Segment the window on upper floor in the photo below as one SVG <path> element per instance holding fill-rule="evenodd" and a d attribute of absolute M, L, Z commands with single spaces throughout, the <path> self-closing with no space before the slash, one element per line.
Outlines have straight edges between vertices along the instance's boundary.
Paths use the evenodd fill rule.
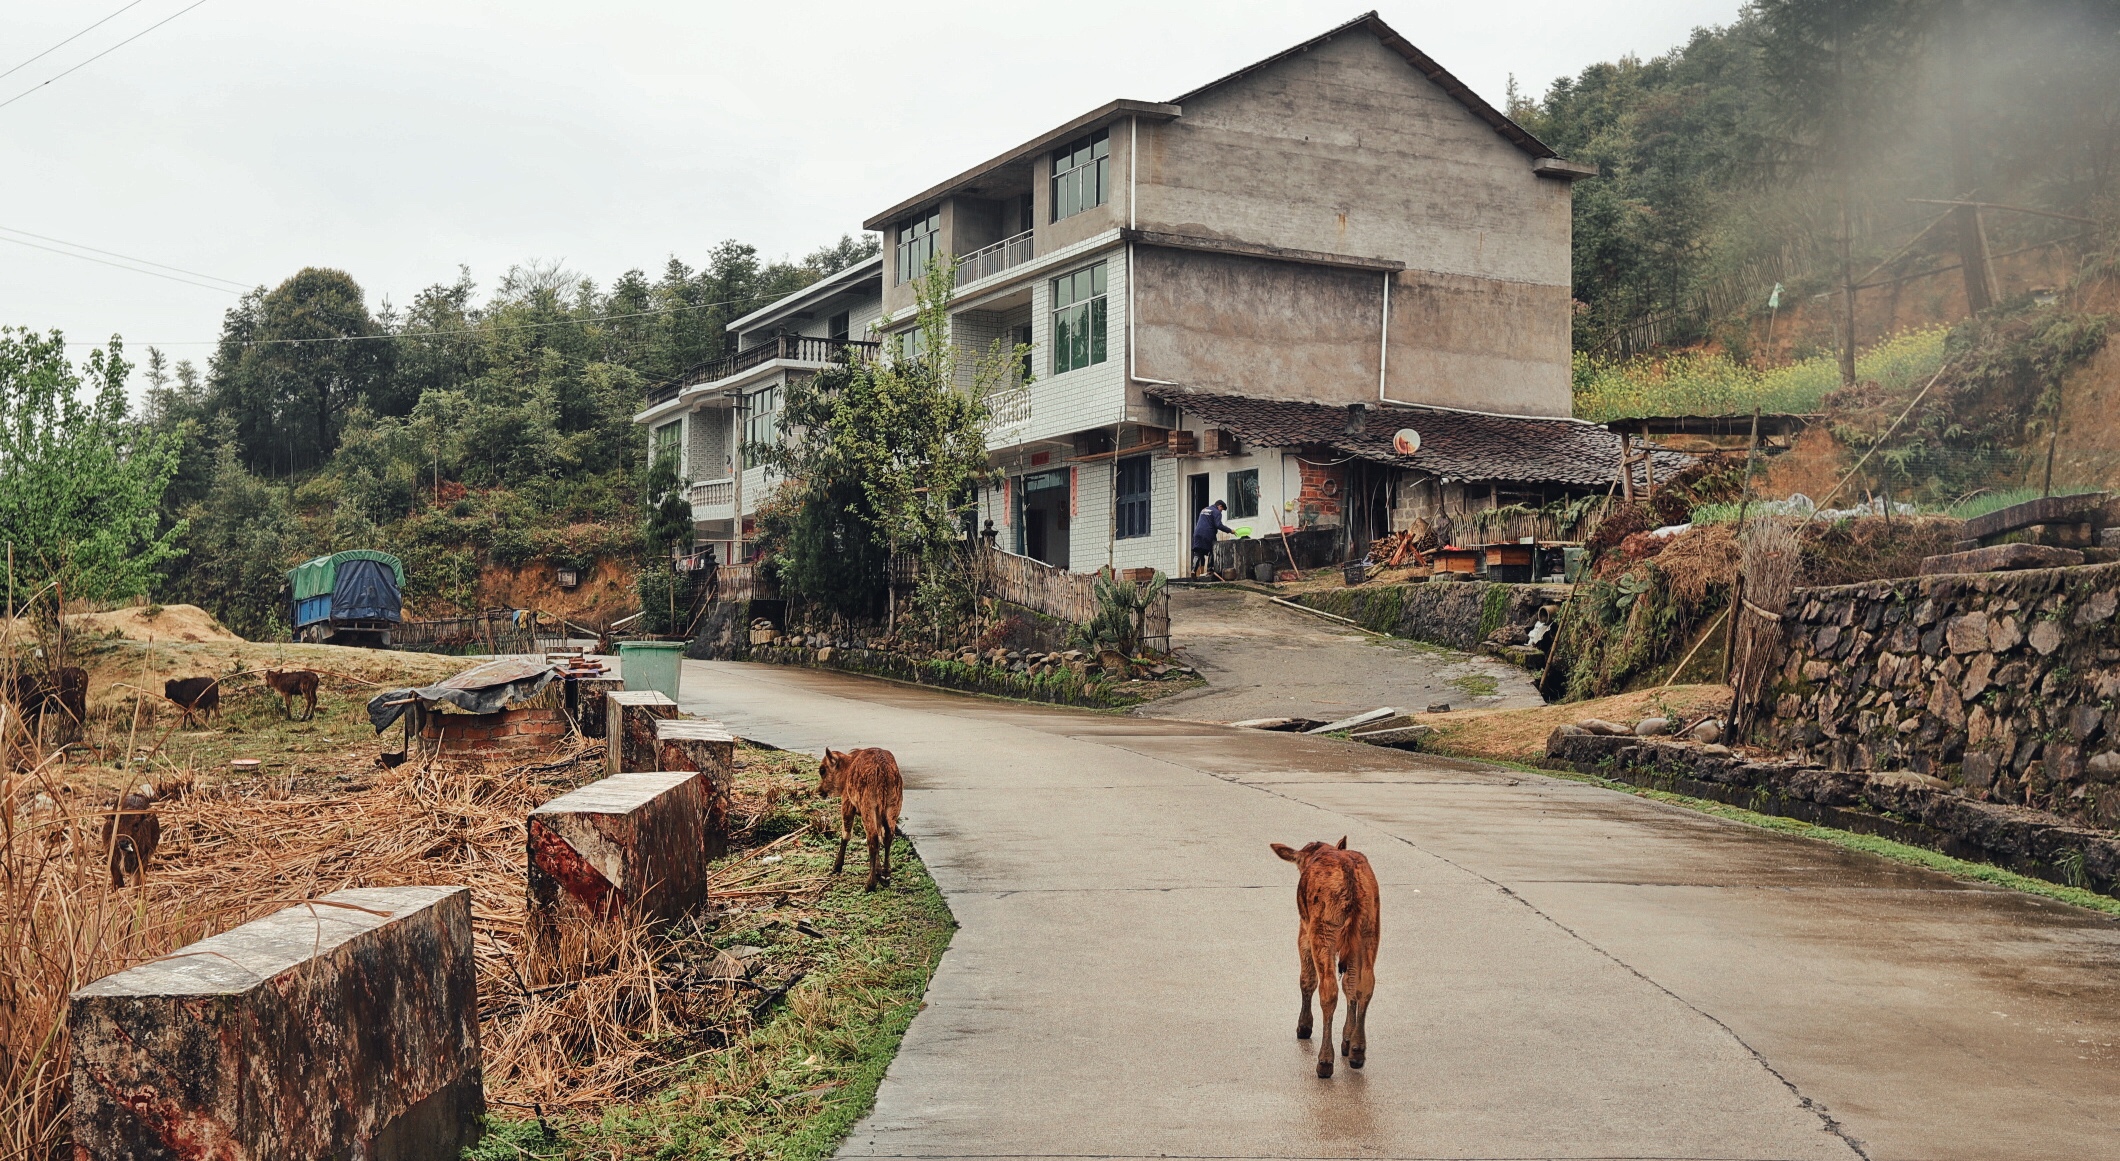
<path fill-rule="evenodd" d="M 896 256 L 895 284 L 901 284 L 922 274 L 936 255 L 939 241 L 940 215 L 939 209 L 926 215 L 903 223 L 899 226 Z"/>
<path fill-rule="evenodd" d="M 679 419 L 655 427 L 651 434 L 651 463 L 661 464 L 666 461 L 675 469 L 681 463 L 681 445 L 683 430 L 683 420 Z"/>
<path fill-rule="evenodd" d="M 1052 338 L 1052 370 L 1055 375 L 1107 361 L 1106 263 L 1100 262 L 1052 280 L 1051 334 Z"/>
<path fill-rule="evenodd" d="M 832 342 L 846 342 L 850 336 L 850 312 L 840 312 L 830 317 L 827 324 L 827 339 Z"/>
<path fill-rule="evenodd" d="M 1114 517 L 1116 539 L 1147 537 L 1151 530 L 1151 459 L 1145 455 L 1118 460 Z"/>
<path fill-rule="evenodd" d="M 1110 149 L 1108 131 L 1100 130 L 1055 152 L 1051 159 L 1052 220 L 1057 221 L 1105 203 L 1108 198 Z"/>
<path fill-rule="evenodd" d="M 747 395 L 743 398 L 744 415 L 743 422 L 746 448 L 775 446 L 779 441 L 779 415 L 782 399 L 782 387 L 775 385 Z"/>
<path fill-rule="evenodd" d="M 1226 495 L 1229 518 L 1255 518 L 1259 511 L 1259 471 L 1255 468 L 1227 473 L 1226 482 Z"/>
<path fill-rule="evenodd" d="M 917 326 L 911 329 L 889 336 L 889 349 L 894 361 L 909 361 L 918 359 L 927 352 L 927 336 L 925 330 Z"/>

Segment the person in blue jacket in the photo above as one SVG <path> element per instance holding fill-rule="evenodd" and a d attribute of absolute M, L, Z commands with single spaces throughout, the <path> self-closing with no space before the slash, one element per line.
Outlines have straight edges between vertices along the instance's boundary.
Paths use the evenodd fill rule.
<path fill-rule="evenodd" d="M 1235 530 L 1223 523 L 1222 514 L 1226 509 L 1226 501 L 1216 500 L 1209 506 L 1202 509 L 1197 518 L 1192 535 L 1192 575 L 1197 576 L 1208 567 L 1218 532 L 1226 532 L 1235 535 Z"/>

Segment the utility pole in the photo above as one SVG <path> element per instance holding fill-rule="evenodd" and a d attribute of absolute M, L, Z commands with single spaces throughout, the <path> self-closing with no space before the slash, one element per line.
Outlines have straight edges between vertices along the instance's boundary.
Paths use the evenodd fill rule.
<path fill-rule="evenodd" d="M 1953 184 L 1962 203 L 1952 208 L 1968 313 L 1981 314 L 1993 305 L 1995 295 L 1980 206 L 1962 202 L 1974 198 L 1980 186 L 1965 96 L 1972 81 L 1971 25 L 1972 15 L 1965 0 L 1951 6 L 1949 43 L 1950 77 L 1946 93 Z"/>
<path fill-rule="evenodd" d="M 1853 276 L 1851 252 L 1852 241 L 1851 208 L 1854 160 L 1850 148 L 1854 111 L 1849 107 L 1846 59 L 1850 48 L 1845 9 L 1837 13 L 1834 53 L 1835 89 L 1834 102 L 1840 123 L 1832 129 L 1829 149 L 1839 172 L 1840 256 L 1844 319 L 1839 363 L 1842 388 L 1852 388 L 1856 381 L 1856 290 Z"/>

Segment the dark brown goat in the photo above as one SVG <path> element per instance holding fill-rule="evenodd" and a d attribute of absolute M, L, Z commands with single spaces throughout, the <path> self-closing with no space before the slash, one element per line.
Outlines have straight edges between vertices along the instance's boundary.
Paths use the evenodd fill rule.
<path fill-rule="evenodd" d="M 1311 996 L 1317 991 L 1324 1030 L 1316 1075 L 1330 1078 L 1334 1069 L 1333 1026 L 1338 989 L 1343 977 L 1349 1003 L 1341 1047 L 1352 1068 L 1362 1069 L 1366 1056 L 1366 1018 L 1375 983 L 1374 966 L 1378 947 L 1380 896 L 1374 873 L 1364 854 L 1346 849 L 1346 837 L 1335 846 L 1313 841 L 1298 851 L 1279 843 L 1269 844 L 1280 858 L 1297 864 L 1300 870 L 1297 899 L 1299 922 L 1298 944 L 1302 1003 L 1296 1037 L 1307 1041 L 1312 1033 Z"/>
<path fill-rule="evenodd" d="M 902 778 L 894 756 L 887 750 L 869 747 L 839 754 L 827 748 L 820 767 L 819 794 L 840 797 L 842 810 L 842 835 L 833 875 L 842 871 L 854 820 L 858 816 L 865 832 L 870 871 L 864 890 L 873 892 L 881 881 L 888 884 L 890 849 L 897 834 L 903 794 Z"/>
<path fill-rule="evenodd" d="M 195 724 L 218 717 L 220 696 L 219 677 L 190 677 L 165 681 L 165 697 L 181 709 L 183 724 Z"/>
<path fill-rule="evenodd" d="M 280 696 L 283 703 L 283 714 L 289 720 L 294 720 L 292 712 L 293 699 L 298 696 L 305 699 L 305 715 L 299 720 L 306 721 L 312 720 L 316 709 L 319 678 L 317 673 L 307 670 L 264 670 L 261 675 L 267 687 Z"/>
<path fill-rule="evenodd" d="M 111 815 L 107 817 L 103 831 L 103 841 L 108 857 L 113 888 L 124 888 L 129 877 L 144 884 L 147 865 L 159 845 L 160 829 L 158 817 L 151 808 L 158 797 L 137 792 L 125 793 Z"/>

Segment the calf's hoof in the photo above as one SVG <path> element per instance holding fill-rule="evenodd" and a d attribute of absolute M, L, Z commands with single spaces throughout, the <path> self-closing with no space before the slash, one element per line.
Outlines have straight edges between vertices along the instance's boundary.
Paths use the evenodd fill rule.
<path fill-rule="evenodd" d="M 1296 1038 L 1302 1041 L 1306 1041 L 1310 1039 L 1312 1035 L 1312 1029 L 1310 1025 L 1306 1024 L 1299 1024 L 1296 1031 Z"/>
<path fill-rule="evenodd" d="M 1317 1065 L 1317 1076 L 1320 1078 L 1329 1078 L 1333 1076 L 1334 1066 L 1331 1062 L 1324 1061 L 1320 1061 Z"/>
<path fill-rule="evenodd" d="M 1358 1070 L 1363 1068 L 1366 1059 L 1366 1055 L 1364 1051 L 1360 1049 L 1356 1049 L 1348 1054 L 1350 1067 Z"/>

